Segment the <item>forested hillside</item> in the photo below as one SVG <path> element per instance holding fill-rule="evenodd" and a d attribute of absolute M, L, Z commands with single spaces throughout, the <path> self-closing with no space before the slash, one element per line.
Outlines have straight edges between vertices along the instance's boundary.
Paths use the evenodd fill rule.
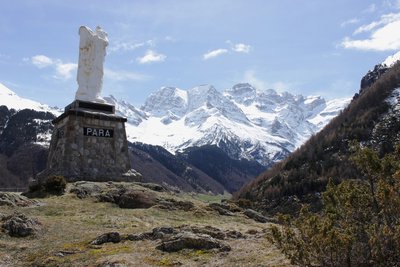
<path fill-rule="evenodd" d="M 245 186 L 236 194 L 236 198 L 242 198 L 250 200 L 257 208 L 269 213 L 284 212 L 292 213 L 298 211 L 301 203 L 311 203 L 313 208 L 319 208 L 320 200 L 320 192 L 324 191 L 330 177 L 335 184 L 346 179 L 361 178 L 360 174 L 349 160 L 350 150 L 350 142 L 355 139 L 362 144 L 378 150 L 381 155 L 392 152 L 399 139 L 400 119 L 400 114 L 398 101 L 400 80 L 400 64 L 398 63 L 392 67 L 383 71 L 379 66 L 374 68 L 379 70 L 375 75 L 373 71 L 367 74 L 370 82 L 366 83 L 364 77 L 360 93 L 355 95 L 350 105 L 335 118 L 320 132 L 309 139 L 306 143 L 287 158 L 259 176 L 254 180 Z"/>

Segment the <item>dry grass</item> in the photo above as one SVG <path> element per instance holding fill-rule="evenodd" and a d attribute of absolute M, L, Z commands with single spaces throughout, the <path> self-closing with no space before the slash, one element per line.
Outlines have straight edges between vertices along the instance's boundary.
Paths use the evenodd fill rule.
<path fill-rule="evenodd" d="M 188 212 L 176 210 L 172 211 L 153 207 L 149 209 L 120 209 L 115 204 L 96 202 L 94 198 L 79 199 L 70 193 L 59 197 L 52 197 L 39 200 L 43 205 L 26 208 L 15 208 L 0 206 L 0 214 L 8 214 L 19 211 L 30 217 L 37 218 L 43 225 L 44 230 L 34 237 L 24 238 L 12 238 L 4 233 L 0 233 L 0 266 L 99 266 L 105 262 L 118 263 L 124 266 L 271 266 L 289 266 L 288 260 L 272 245 L 261 234 L 257 237 L 249 235 L 247 239 L 229 239 L 225 241 L 233 248 L 230 252 L 202 251 L 185 250 L 175 253 L 167 253 L 154 249 L 158 241 L 124 241 L 116 244 L 108 243 L 101 246 L 94 246 L 89 244 L 95 237 L 106 232 L 116 231 L 122 234 L 145 232 L 160 226 L 179 226 L 185 224 L 202 226 L 209 225 L 225 230 L 235 230 L 245 233 L 250 229 L 257 230 L 260 234 L 269 225 L 255 222 L 238 213 L 234 216 L 222 216 L 213 211 L 206 208 L 207 203 L 202 200 L 204 196 L 195 196 L 187 194 L 182 194 L 156 193 L 166 197 L 184 200 L 189 200 L 195 203 L 196 209 Z"/>

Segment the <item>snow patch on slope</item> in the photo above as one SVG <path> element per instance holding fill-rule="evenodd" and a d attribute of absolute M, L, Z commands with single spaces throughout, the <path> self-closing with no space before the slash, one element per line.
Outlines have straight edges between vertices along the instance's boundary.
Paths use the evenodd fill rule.
<path fill-rule="evenodd" d="M 4 105 L 11 109 L 11 108 L 16 110 L 29 109 L 46 112 L 50 112 L 56 115 L 60 115 L 62 111 L 60 109 L 56 108 L 49 107 L 49 106 L 35 101 L 19 97 L 17 94 L 2 84 L 0 82 L 0 105 Z"/>
<path fill-rule="evenodd" d="M 400 60 L 400 51 L 386 58 L 382 63 L 382 65 L 387 65 L 385 66 L 389 67 L 393 66 L 396 62 Z"/>

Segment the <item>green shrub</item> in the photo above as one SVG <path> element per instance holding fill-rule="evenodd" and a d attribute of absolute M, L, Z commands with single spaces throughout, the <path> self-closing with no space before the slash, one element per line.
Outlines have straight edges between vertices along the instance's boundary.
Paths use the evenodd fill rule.
<path fill-rule="evenodd" d="M 40 183 L 33 183 L 29 185 L 29 192 L 34 192 L 43 191 L 43 185 Z"/>
<path fill-rule="evenodd" d="M 65 178 L 62 176 L 49 176 L 44 182 L 44 189 L 47 193 L 55 195 L 59 195 L 63 194 L 66 188 L 66 183 L 67 185 Z"/>

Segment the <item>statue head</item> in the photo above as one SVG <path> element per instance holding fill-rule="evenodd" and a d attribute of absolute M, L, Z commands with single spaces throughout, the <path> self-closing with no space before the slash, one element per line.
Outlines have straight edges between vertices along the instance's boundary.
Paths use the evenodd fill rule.
<path fill-rule="evenodd" d="M 97 26 L 96 29 L 96 36 L 97 34 L 100 38 L 104 40 L 108 43 L 108 34 L 104 31 L 103 30 L 100 26 Z"/>

